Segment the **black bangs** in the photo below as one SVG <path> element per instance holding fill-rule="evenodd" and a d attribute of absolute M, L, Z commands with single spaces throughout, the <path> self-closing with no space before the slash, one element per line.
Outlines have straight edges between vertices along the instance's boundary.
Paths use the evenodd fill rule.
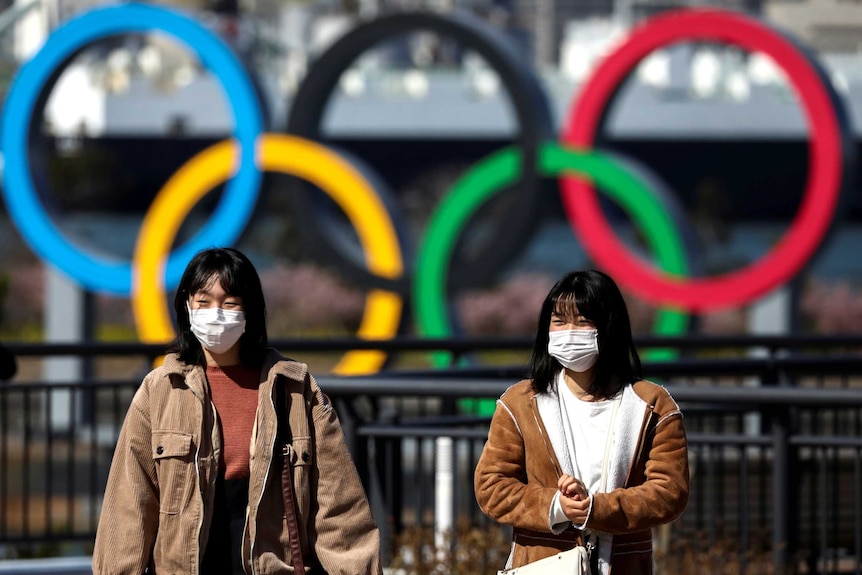
<path fill-rule="evenodd" d="M 243 281 L 241 272 L 236 265 L 231 262 L 234 265 L 223 265 L 220 269 L 215 270 L 221 283 L 222 287 L 228 294 L 245 298 L 249 290 L 248 281 Z"/>
<path fill-rule="evenodd" d="M 552 313 L 557 315 L 567 321 L 575 323 L 579 315 L 592 320 L 590 304 L 579 293 L 567 292 L 563 292 L 552 296 L 553 304 Z"/>
<path fill-rule="evenodd" d="M 232 261 L 228 258 L 215 256 L 208 261 L 201 262 L 201 265 L 194 270 L 194 274 L 189 283 L 187 289 L 189 296 L 210 287 L 214 281 L 218 281 L 225 292 L 229 295 L 243 297 L 247 291 L 248 286 L 239 280 L 239 274 L 237 269 L 237 262 Z"/>

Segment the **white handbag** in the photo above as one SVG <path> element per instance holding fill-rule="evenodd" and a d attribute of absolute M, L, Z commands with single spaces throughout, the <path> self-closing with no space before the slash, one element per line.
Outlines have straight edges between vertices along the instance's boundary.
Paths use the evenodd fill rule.
<path fill-rule="evenodd" d="M 584 546 L 578 546 L 570 550 L 515 568 L 498 571 L 498 575 L 589 575 L 590 571 L 588 551 Z"/>

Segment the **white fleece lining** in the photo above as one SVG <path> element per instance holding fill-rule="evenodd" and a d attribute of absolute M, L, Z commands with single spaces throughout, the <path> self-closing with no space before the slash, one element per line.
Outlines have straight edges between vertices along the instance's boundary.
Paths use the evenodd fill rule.
<path fill-rule="evenodd" d="M 568 450 L 563 429 L 562 416 L 556 389 L 556 382 L 554 382 L 545 393 L 536 394 L 538 411 L 548 433 L 548 437 L 559 462 L 561 469 L 565 474 L 574 475 L 573 466 Z"/>

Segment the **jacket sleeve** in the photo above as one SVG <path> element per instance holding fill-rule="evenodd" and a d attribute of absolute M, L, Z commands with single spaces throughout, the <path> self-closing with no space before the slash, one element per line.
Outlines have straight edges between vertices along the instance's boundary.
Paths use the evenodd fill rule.
<path fill-rule="evenodd" d="M 123 424 L 115 450 L 108 478 L 96 536 L 93 558 L 93 575 L 141 575 L 148 566 L 158 527 L 159 515 L 159 502 L 156 471 L 152 457 L 151 432 L 147 386 L 145 381 L 133 399 Z"/>
<path fill-rule="evenodd" d="M 689 472 L 686 437 L 682 414 L 677 410 L 660 418 L 651 437 L 647 438 L 644 448 L 648 452 L 643 473 L 643 480 L 640 484 L 594 495 L 592 512 L 586 527 L 609 533 L 624 533 L 640 531 L 673 521 L 681 515 L 687 506 L 689 491 Z M 637 457 L 639 463 L 643 458 Z"/>
<path fill-rule="evenodd" d="M 337 415 L 328 398 L 313 383 L 312 415 L 316 444 L 317 477 L 314 492 L 316 507 L 313 518 L 313 530 L 311 542 L 320 564 L 329 575 L 382 574 L 379 531 L 373 518 L 365 492 L 352 458 L 347 447 Z"/>
<path fill-rule="evenodd" d="M 497 403 L 490 427 L 489 436 L 477 465 L 474 476 L 474 484 L 477 502 L 484 513 L 498 522 L 520 528 L 550 533 L 550 512 L 552 500 L 557 491 L 556 486 L 544 486 L 529 482 L 526 467 L 525 444 L 514 417 L 501 399 Z"/>

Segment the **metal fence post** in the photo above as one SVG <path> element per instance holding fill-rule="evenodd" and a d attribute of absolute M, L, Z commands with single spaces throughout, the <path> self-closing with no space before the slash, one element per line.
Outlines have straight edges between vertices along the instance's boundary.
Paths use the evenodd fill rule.
<path fill-rule="evenodd" d="M 785 410 L 776 407 L 772 419 L 773 467 L 772 475 L 773 495 L 773 514 L 772 537 L 774 574 L 779 575 L 787 573 L 788 563 L 789 535 L 791 497 L 790 482 L 790 454 L 788 423 Z"/>
<path fill-rule="evenodd" d="M 369 453 L 373 453 L 374 461 L 368 468 L 370 488 L 372 499 L 371 503 L 372 511 L 379 527 L 383 560 L 387 565 L 398 551 L 394 546 L 393 536 L 401 533 L 403 528 L 401 483 L 402 479 L 401 442 L 388 437 L 379 437 L 368 435 Z M 378 424 L 394 426 L 398 424 L 398 414 L 392 409 L 383 409 L 376 419 Z"/>
<path fill-rule="evenodd" d="M 384 564 L 388 564 L 392 558 L 393 552 L 390 539 L 392 534 L 391 525 L 391 518 L 388 513 L 380 470 L 380 464 L 379 443 L 378 439 L 369 435 L 366 439 L 367 445 L 367 451 L 373 459 L 367 467 L 368 479 L 367 488 L 371 510 L 379 529 L 381 546 L 381 553 Z"/>

